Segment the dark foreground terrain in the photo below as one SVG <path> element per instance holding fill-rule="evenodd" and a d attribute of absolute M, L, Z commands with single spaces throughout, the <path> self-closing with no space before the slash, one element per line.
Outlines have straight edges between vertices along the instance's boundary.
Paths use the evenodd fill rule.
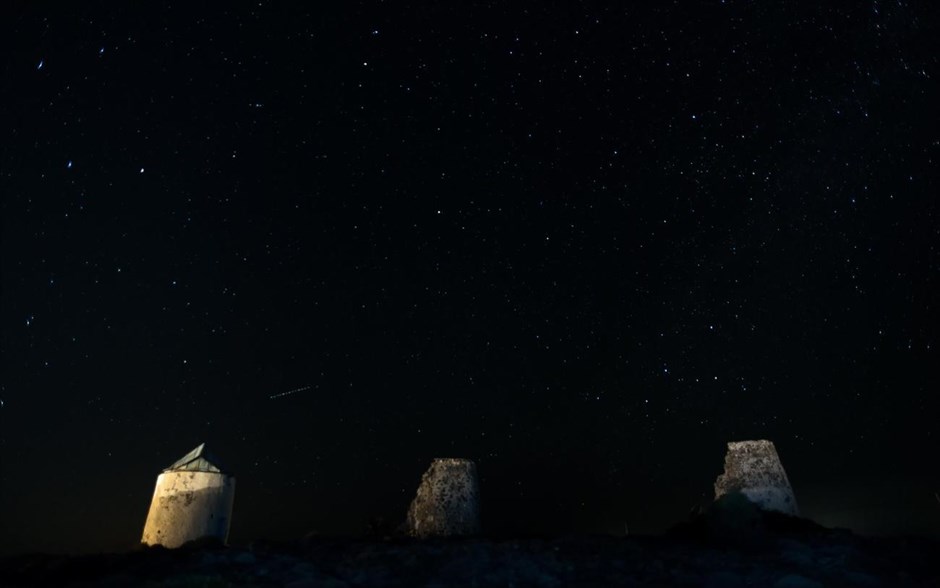
<path fill-rule="evenodd" d="M 824 529 L 808 521 L 732 508 L 705 514 L 662 537 L 578 537 L 521 540 L 473 539 L 423 541 L 391 538 L 367 540 L 313 538 L 289 543 L 257 543 L 243 548 L 206 545 L 170 550 L 149 547 L 124 553 L 83 556 L 23 555 L 0 559 L 0 586 L 224 587 L 239 586 L 339 587 L 406 586 L 672 586 L 809 588 L 814 587 L 940 587 L 940 540 L 907 538 L 863 538 L 846 531 Z"/>
<path fill-rule="evenodd" d="M 783 539 L 763 549 L 749 550 L 678 543 L 656 538 L 575 538 L 551 540 L 500 541 L 470 540 L 438 542 L 396 542 L 317 541 L 302 545 L 256 547 L 248 549 L 149 550 L 129 553 L 76 557 L 36 555 L 0 559 L 0 586 L 100 586 L 195 587 L 270 586 L 312 587 L 373 586 L 683 586 L 735 587 L 742 586 L 805 588 L 823 586 L 940 587 L 937 559 L 940 547 L 936 542 L 905 540 L 863 540 L 849 536 L 827 540 L 803 541 Z"/>

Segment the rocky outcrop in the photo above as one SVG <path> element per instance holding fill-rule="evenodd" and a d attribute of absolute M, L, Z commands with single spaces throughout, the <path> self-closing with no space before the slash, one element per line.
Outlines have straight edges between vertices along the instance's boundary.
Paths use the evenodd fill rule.
<path fill-rule="evenodd" d="M 715 482 L 715 500 L 729 493 L 740 493 L 756 504 L 760 509 L 780 512 L 794 516 L 799 516 L 797 504 L 789 481 L 772 442 L 765 440 L 729 442 L 724 465 L 725 469 Z"/>
<path fill-rule="evenodd" d="M 480 531 L 479 489 L 475 464 L 471 460 L 454 458 L 440 458 L 434 460 L 423 476 L 415 497 L 410 506 L 405 525 L 405 532 L 410 536 L 422 538 L 477 535 Z"/>

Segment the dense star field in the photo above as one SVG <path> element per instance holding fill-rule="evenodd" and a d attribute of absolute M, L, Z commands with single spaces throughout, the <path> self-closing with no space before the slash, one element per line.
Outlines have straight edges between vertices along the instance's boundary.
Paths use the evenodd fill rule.
<path fill-rule="evenodd" d="M 715 2 L 295 3 L 4 3 L 0 10 L 0 553 L 116 551 L 138 542 L 158 472 L 204 441 L 238 478 L 231 541 L 355 533 L 402 522 L 422 473 L 434 457 L 467 457 L 477 462 L 487 534 L 659 533 L 710 500 L 728 440 L 773 439 L 805 517 L 865 533 L 940 533 L 938 278 L 937 8 L 929 2 Z"/>

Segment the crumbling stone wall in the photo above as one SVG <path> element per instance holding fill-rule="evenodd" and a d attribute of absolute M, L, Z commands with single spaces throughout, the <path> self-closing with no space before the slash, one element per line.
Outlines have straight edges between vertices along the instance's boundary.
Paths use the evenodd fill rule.
<path fill-rule="evenodd" d="M 739 492 L 764 510 L 777 511 L 794 516 L 799 516 L 796 500 L 786 474 L 773 443 L 766 440 L 729 442 L 724 464 L 725 470 L 717 479 L 714 486 L 716 500 L 729 493 Z"/>
<path fill-rule="evenodd" d="M 440 458 L 434 460 L 423 476 L 415 497 L 408 511 L 405 530 L 408 535 L 422 538 L 476 535 L 480 532 L 479 488 L 475 464 L 470 459 Z"/>

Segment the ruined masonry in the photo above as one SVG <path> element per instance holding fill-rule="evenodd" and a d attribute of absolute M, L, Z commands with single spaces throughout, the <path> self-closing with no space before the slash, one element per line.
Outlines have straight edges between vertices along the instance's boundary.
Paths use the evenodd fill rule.
<path fill-rule="evenodd" d="M 479 490 L 476 467 L 473 461 L 467 459 L 447 458 L 439 458 L 433 460 L 429 468 L 423 476 L 416 495 L 409 508 L 406 523 L 406 531 L 408 535 L 419 538 L 461 536 L 474 535 L 480 533 Z"/>
<path fill-rule="evenodd" d="M 795 516 L 799 516 L 796 500 L 788 479 L 773 443 L 766 440 L 729 442 L 724 465 L 724 473 L 719 476 L 715 483 L 715 500 L 733 492 L 741 493 L 763 510 L 776 511 Z"/>
<path fill-rule="evenodd" d="M 229 532 L 234 498 L 235 478 L 222 470 L 217 459 L 210 455 L 203 444 L 201 444 L 162 472 L 157 480 L 141 541 L 148 545 L 162 545 L 169 548 L 178 547 L 189 541 L 211 538 L 226 542 Z"/>

